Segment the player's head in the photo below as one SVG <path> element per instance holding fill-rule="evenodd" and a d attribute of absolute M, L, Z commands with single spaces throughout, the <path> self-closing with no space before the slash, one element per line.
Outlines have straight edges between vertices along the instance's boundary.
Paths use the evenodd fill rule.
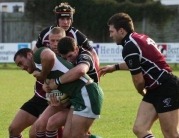
<path fill-rule="evenodd" d="M 53 10 L 55 14 L 56 18 L 56 22 L 59 27 L 61 27 L 66 31 L 68 31 L 72 24 L 73 20 L 73 14 L 75 13 L 75 9 L 71 7 L 68 3 L 62 3 L 58 6 L 56 6 L 54 10 Z"/>
<path fill-rule="evenodd" d="M 31 49 L 27 48 L 23 48 L 21 49 L 16 52 L 14 56 L 14 60 L 17 66 L 19 66 L 22 70 L 26 70 L 29 74 L 34 73 L 32 72 L 36 69 L 33 58 L 33 51 Z"/>
<path fill-rule="evenodd" d="M 57 54 L 59 54 L 57 47 L 57 45 L 60 39 L 66 36 L 65 30 L 63 28 L 59 27 L 54 27 L 49 34 L 49 39 L 50 47 L 52 50 L 53 51 Z"/>
<path fill-rule="evenodd" d="M 66 59 L 67 60 L 72 63 L 75 63 L 76 60 L 79 52 L 79 49 L 75 40 L 76 39 L 74 39 L 70 37 L 66 36 L 66 37 L 60 39 L 59 43 L 58 44 L 58 50 L 62 58 Z"/>
<path fill-rule="evenodd" d="M 128 14 L 124 13 L 119 13 L 115 14 L 109 19 L 107 23 L 109 27 L 110 36 L 117 44 L 121 44 L 121 40 L 129 33 L 135 32 L 134 31 L 134 27 L 132 19 Z"/>

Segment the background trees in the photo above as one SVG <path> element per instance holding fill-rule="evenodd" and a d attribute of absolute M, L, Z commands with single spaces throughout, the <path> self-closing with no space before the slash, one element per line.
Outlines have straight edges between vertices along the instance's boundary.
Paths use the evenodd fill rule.
<path fill-rule="evenodd" d="M 137 27 L 137 31 L 144 33 L 146 33 L 145 29 L 145 23 L 147 22 L 153 24 L 159 24 L 158 29 L 162 29 L 167 22 L 173 18 L 176 14 L 176 8 L 172 8 L 162 5 L 161 5 L 160 1 L 148 0 L 74 0 L 65 0 L 73 7 L 75 7 L 76 11 L 74 15 L 74 19 L 73 26 L 79 29 L 91 39 L 97 42 L 106 42 L 113 41 L 109 39 L 109 36 L 107 22 L 109 18 L 114 14 L 118 12 L 126 12 L 132 17 L 136 27 L 139 23 L 144 27 Z M 42 26 L 46 27 L 53 24 L 55 21 L 55 16 L 53 12 L 54 7 L 64 1 L 55 0 L 51 1 L 47 0 L 27 0 L 26 7 L 26 16 L 34 23 L 39 22 Z"/>

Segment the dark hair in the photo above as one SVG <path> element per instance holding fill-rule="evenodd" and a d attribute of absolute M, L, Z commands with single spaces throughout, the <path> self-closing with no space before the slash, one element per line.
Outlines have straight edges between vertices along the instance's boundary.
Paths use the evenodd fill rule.
<path fill-rule="evenodd" d="M 14 62 L 16 60 L 17 56 L 19 56 L 27 58 L 27 53 L 29 53 L 29 52 L 33 54 L 33 51 L 29 48 L 23 48 L 19 50 L 15 53 L 14 58 Z"/>
<path fill-rule="evenodd" d="M 108 25 L 113 25 L 116 30 L 120 30 L 118 29 L 122 28 L 127 32 L 129 33 L 134 32 L 134 27 L 132 19 L 128 14 L 124 13 L 117 13 L 115 14 L 108 20 L 107 25 L 110 26 Z"/>
<path fill-rule="evenodd" d="M 77 48 L 77 44 L 76 41 L 71 37 L 67 36 L 62 38 L 61 38 L 58 43 L 58 52 L 61 54 L 66 54 L 71 51 L 75 51 L 76 46 Z"/>

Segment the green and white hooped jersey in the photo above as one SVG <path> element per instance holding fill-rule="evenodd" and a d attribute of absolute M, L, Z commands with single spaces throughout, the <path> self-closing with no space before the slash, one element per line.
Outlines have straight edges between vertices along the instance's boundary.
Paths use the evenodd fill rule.
<path fill-rule="evenodd" d="M 69 83 L 61 84 L 58 89 L 59 90 L 64 93 L 65 93 L 71 98 L 73 98 L 76 93 L 80 92 L 81 88 L 91 79 L 88 75 L 85 75 L 79 78 L 79 79 Z M 55 63 L 50 73 L 48 74 L 47 79 L 54 79 L 61 76 L 65 73 L 70 69 L 74 67 L 71 63 L 60 57 L 56 55 L 56 58 Z M 45 49 L 47 48 L 43 47 L 41 48 L 39 48 L 34 54 L 34 61 L 37 68 L 41 71 L 42 69 L 41 61 L 40 56 L 41 52 Z"/>

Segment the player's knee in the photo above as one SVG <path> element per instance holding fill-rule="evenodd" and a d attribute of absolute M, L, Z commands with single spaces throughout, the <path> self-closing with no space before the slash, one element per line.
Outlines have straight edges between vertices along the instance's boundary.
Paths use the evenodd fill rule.
<path fill-rule="evenodd" d="M 35 128 L 33 127 L 31 127 L 29 131 L 29 138 L 36 138 Z"/>
<path fill-rule="evenodd" d="M 9 134 L 12 135 L 19 135 L 17 134 L 21 132 L 18 132 L 18 128 L 15 126 L 11 124 L 8 128 Z"/>
<path fill-rule="evenodd" d="M 36 123 L 36 130 L 37 132 L 41 132 L 46 131 L 46 127 L 47 123 L 45 121 L 37 120 Z"/>
<path fill-rule="evenodd" d="M 134 125 L 133 128 L 133 133 L 138 136 L 139 135 L 142 133 L 141 127 L 136 125 Z"/>
<path fill-rule="evenodd" d="M 53 124 L 54 126 L 54 121 L 51 119 L 49 119 L 47 125 L 46 129 L 50 131 L 51 129 L 52 131 L 54 127 Z"/>

